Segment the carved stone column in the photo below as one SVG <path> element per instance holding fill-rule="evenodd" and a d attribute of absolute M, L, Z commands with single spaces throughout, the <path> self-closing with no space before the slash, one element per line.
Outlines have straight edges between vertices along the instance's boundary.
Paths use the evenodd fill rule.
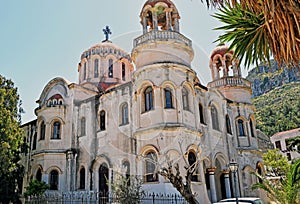
<path fill-rule="evenodd" d="M 172 27 L 172 19 L 171 15 L 172 9 L 171 8 L 167 8 L 165 9 L 166 13 L 166 30 L 168 31 L 172 30 L 171 25 Z"/>
<path fill-rule="evenodd" d="M 158 30 L 158 26 L 157 13 L 152 11 L 152 16 L 153 30 Z"/>
<path fill-rule="evenodd" d="M 209 174 L 209 178 L 211 193 L 211 201 L 212 203 L 217 202 L 216 186 L 215 182 L 215 178 L 214 174 L 216 169 L 215 167 L 210 167 L 212 168 L 208 168 L 207 171 Z"/>
<path fill-rule="evenodd" d="M 226 198 L 231 198 L 231 192 L 230 183 L 229 174 L 230 172 L 226 170 L 223 171 L 224 176 L 225 188 L 226 194 Z"/>
<path fill-rule="evenodd" d="M 145 16 L 142 16 L 142 22 L 143 30 L 143 34 L 147 33 L 147 20 Z"/>

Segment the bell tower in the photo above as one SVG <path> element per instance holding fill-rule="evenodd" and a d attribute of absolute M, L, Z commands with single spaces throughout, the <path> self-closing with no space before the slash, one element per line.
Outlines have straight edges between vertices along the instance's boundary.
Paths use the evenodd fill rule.
<path fill-rule="evenodd" d="M 214 49 L 210 57 L 210 66 L 212 77 L 212 81 L 208 85 L 209 88 L 215 88 L 219 90 L 223 94 L 225 98 L 229 99 L 235 102 L 246 103 L 251 103 L 251 96 L 252 92 L 251 87 L 251 82 L 247 80 L 241 76 L 241 71 L 239 65 L 239 60 L 233 57 L 234 52 L 232 50 L 228 50 L 228 46 L 222 45 Z"/>
<path fill-rule="evenodd" d="M 142 35 L 134 40 L 134 45 L 132 53 L 132 57 L 137 69 L 147 65 L 161 63 L 173 63 L 190 67 L 194 54 L 191 40 L 182 35 L 179 30 L 179 21 L 180 17 L 175 5 L 171 0 L 148 0 L 144 5 L 140 14 L 140 20 L 143 30 L 143 35 Z"/>

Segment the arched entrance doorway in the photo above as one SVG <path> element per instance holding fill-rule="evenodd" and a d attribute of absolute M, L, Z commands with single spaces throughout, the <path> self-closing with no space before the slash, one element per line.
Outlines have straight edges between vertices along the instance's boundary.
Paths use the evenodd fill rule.
<path fill-rule="evenodd" d="M 99 170 L 99 191 L 101 195 L 101 196 L 105 196 L 105 198 L 108 194 L 108 183 L 107 185 L 109 177 L 108 173 L 109 173 L 107 165 L 104 163 L 100 165 Z"/>

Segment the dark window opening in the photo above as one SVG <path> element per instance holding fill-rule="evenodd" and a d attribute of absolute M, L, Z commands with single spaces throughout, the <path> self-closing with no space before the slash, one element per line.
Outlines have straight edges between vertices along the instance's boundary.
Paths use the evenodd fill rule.
<path fill-rule="evenodd" d="M 54 170 L 53 169 L 50 173 L 50 183 L 49 181 L 50 185 L 50 190 L 58 190 L 58 184 L 59 178 L 58 171 Z"/>
<path fill-rule="evenodd" d="M 189 152 L 188 154 L 188 158 L 189 168 L 194 169 L 194 172 L 192 176 L 191 181 L 195 181 L 195 182 L 199 181 L 198 178 L 198 174 L 197 176 L 198 171 L 197 166 L 198 168 L 196 156 L 193 152 Z"/>
<path fill-rule="evenodd" d="M 166 88 L 164 89 L 165 97 L 165 107 L 166 109 L 171 108 L 173 108 L 172 97 L 172 93 L 170 88 Z"/>
<path fill-rule="evenodd" d="M 60 139 L 61 126 L 60 122 L 56 121 L 55 123 L 54 121 L 53 127 L 53 131 L 51 140 L 52 139 Z"/>
<path fill-rule="evenodd" d="M 111 59 L 109 59 L 109 63 L 108 76 L 109 78 L 113 78 L 113 60 Z"/>
<path fill-rule="evenodd" d="M 98 68 L 99 64 L 99 60 L 97 59 L 95 59 L 94 64 L 94 76 L 96 79 L 99 75 Z"/>
<path fill-rule="evenodd" d="M 157 158 L 157 154 L 156 156 L 155 152 L 148 152 L 146 155 L 145 174 L 145 181 L 148 182 L 156 182 L 158 181 L 158 177 L 157 173 L 155 173 Z"/>
<path fill-rule="evenodd" d="M 144 95 L 145 107 L 145 111 L 149 111 L 153 109 L 153 91 L 151 87 L 149 87 L 145 90 Z"/>
<path fill-rule="evenodd" d="M 79 189 L 85 189 L 85 168 L 81 168 L 80 173 L 80 182 Z"/>
<path fill-rule="evenodd" d="M 227 132 L 228 134 L 232 134 L 231 124 L 230 119 L 228 115 L 226 115 L 226 126 Z"/>
<path fill-rule="evenodd" d="M 219 130 L 219 126 L 218 115 L 217 108 L 216 110 L 215 106 L 212 105 L 211 107 L 211 111 L 212 125 L 213 129 L 218 130 Z"/>
<path fill-rule="evenodd" d="M 205 124 L 204 117 L 204 112 L 203 107 L 200 103 L 199 106 L 199 112 L 200 122 L 201 124 Z"/>
<path fill-rule="evenodd" d="M 105 111 L 101 111 L 100 114 L 100 130 L 105 130 L 106 129 L 105 124 Z"/>
<path fill-rule="evenodd" d="M 42 172 L 40 168 L 39 168 L 36 174 L 36 180 L 41 181 L 42 181 Z"/>
<path fill-rule="evenodd" d="M 183 110 L 189 110 L 189 105 L 188 94 L 188 90 L 184 87 L 182 90 L 182 96 L 183 106 Z"/>
<path fill-rule="evenodd" d="M 125 63 L 122 63 L 122 80 L 125 81 L 126 79 L 126 74 Z"/>
<path fill-rule="evenodd" d="M 239 136 L 245 136 L 244 121 L 240 119 L 238 120 L 238 124 Z"/>

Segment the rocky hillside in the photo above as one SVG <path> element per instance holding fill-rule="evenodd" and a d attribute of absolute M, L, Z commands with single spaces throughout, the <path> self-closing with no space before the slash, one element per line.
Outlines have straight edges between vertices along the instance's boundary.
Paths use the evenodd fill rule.
<path fill-rule="evenodd" d="M 253 98 L 253 103 L 256 107 L 256 113 L 257 128 L 264 132 L 267 136 L 271 136 L 276 133 L 300 127 L 300 67 L 278 69 L 278 64 L 273 61 L 271 63 L 272 67 L 264 66 L 259 66 L 250 71 L 247 79 L 252 82 Z"/>
<path fill-rule="evenodd" d="M 300 82 L 300 66 L 291 68 L 284 67 L 280 69 L 278 65 L 275 61 L 271 61 L 271 66 L 269 66 L 261 65 L 255 68 L 250 71 L 247 77 L 248 80 L 252 82 L 253 97 L 259 96 L 285 84 L 287 84 L 293 82 Z"/>
<path fill-rule="evenodd" d="M 300 127 L 300 82 L 291 82 L 293 83 L 286 84 L 282 86 L 270 91 L 267 93 L 257 97 L 253 97 L 253 103 L 256 108 L 255 117 L 256 115 L 257 128 L 263 132 L 269 137 L 278 132 L 284 131 Z"/>

